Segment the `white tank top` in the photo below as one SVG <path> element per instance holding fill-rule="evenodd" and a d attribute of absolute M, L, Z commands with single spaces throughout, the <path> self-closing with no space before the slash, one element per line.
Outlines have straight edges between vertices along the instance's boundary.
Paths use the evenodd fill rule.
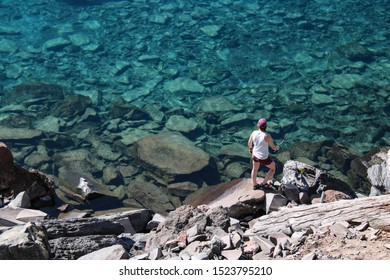
<path fill-rule="evenodd" d="M 252 154 L 257 158 L 262 160 L 268 158 L 269 154 L 269 148 L 268 144 L 264 139 L 267 134 L 264 132 L 257 130 L 258 131 L 254 131 L 253 136 L 253 140 L 252 138 L 253 144 L 253 149 Z"/>

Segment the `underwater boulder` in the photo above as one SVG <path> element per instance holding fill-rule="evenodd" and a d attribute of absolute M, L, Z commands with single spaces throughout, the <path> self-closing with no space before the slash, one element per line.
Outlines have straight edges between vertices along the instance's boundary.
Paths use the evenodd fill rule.
<path fill-rule="evenodd" d="M 77 116 L 82 116 L 88 107 L 91 107 L 92 103 L 92 101 L 90 97 L 82 95 L 76 94 L 77 95 L 69 96 L 60 102 L 58 102 L 54 104 L 51 111 L 52 111 L 52 116 L 65 118 L 72 119 Z"/>
<path fill-rule="evenodd" d="M 136 142 L 135 145 L 136 157 L 143 167 L 157 175 L 167 183 L 171 183 L 183 181 L 189 181 L 201 183 L 218 175 L 216 171 L 212 166 L 210 160 L 210 156 L 204 151 L 196 146 L 187 138 L 181 134 L 176 132 L 163 132 L 161 133 L 147 136 Z"/>
<path fill-rule="evenodd" d="M 59 100 L 63 100 L 66 92 L 65 88 L 61 86 L 56 84 L 38 83 L 23 83 L 14 87 L 10 92 L 6 94 L 2 101 L 7 104 L 14 103 L 20 104 L 28 101 L 28 102 L 32 103 L 33 102 L 43 104 L 47 103 L 48 101 Z"/>
<path fill-rule="evenodd" d="M 374 54 L 369 49 L 362 45 L 357 42 L 349 42 L 349 43 L 342 45 L 338 46 L 337 50 L 343 55 L 352 61 L 359 61 L 370 62 L 374 60 Z"/>

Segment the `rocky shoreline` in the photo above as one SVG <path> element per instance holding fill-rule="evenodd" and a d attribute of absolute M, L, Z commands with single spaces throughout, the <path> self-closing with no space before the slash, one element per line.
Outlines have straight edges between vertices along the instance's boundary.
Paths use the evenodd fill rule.
<path fill-rule="evenodd" d="M 389 84 L 389 2 L 376 0 L 362 1 L 299 0 L 295 1 L 203 1 L 160 0 L 112 1 L 3 0 L 0 5 L 0 142 L 0 180 L 0 259 L 76 259 L 112 245 L 121 258 L 165 259 L 170 258 L 253 258 L 259 253 L 278 258 L 302 258 L 305 239 L 317 244 L 339 234 L 335 228 L 345 227 L 350 231 L 343 240 L 377 240 L 386 236 L 384 228 L 376 232 L 375 223 L 351 222 L 327 228 L 312 228 L 296 240 L 293 232 L 287 232 L 288 243 L 281 243 L 266 233 L 252 238 L 245 233 L 262 217 L 268 217 L 282 208 L 316 203 L 327 204 L 346 200 L 359 201 L 364 196 L 385 196 L 389 191 L 388 158 L 390 111 Z M 279 169 L 274 189 L 253 192 L 246 186 L 251 167 L 246 142 L 260 116 L 268 119 L 268 131 L 283 148 L 273 155 Z M 136 213 L 145 213 L 140 227 L 134 226 Z M 60 231 L 75 224 L 73 236 Z M 190 217 L 195 217 L 201 227 L 194 229 Z M 178 219 L 180 225 L 167 225 L 173 219 Z M 229 193 L 236 193 L 238 200 L 231 200 Z M 111 214 L 104 223 L 97 218 Z M 188 217 L 184 223 L 173 215 Z M 168 241 L 169 247 L 162 246 L 161 240 Z M 317 254 L 316 259 L 332 256 Z M 20 234 L 19 242 L 11 238 Z M 100 225 L 108 230 L 99 231 Z"/>
<path fill-rule="evenodd" d="M 219 0 L 210 5 L 209 1 L 103 1 L 84 1 L 85 5 L 71 5 L 68 1 L 46 0 L 27 1 L 3 1 L 0 7 L 0 54 L 2 61 L 0 68 L 0 139 L 10 147 L 18 164 L 27 168 L 34 168 L 48 175 L 64 189 L 56 194 L 66 200 L 67 189 L 76 191 L 79 177 L 85 178 L 101 191 L 109 190 L 112 197 L 118 198 L 117 207 L 149 208 L 157 212 L 174 210 L 189 195 L 201 188 L 247 176 L 250 168 L 245 144 L 257 118 L 264 117 L 269 120 L 269 131 L 280 144 L 285 139 L 282 152 L 276 155 L 280 168 L 286 160 L 297 159 L 331 172 L 360 192 L 369 194 L 369 185 L 360 175 L 359 157 L 375 148 L 389 145 L 389 109 L 388 84 L 389 58 L 387 50 L 388 28 L 382 24 L 388 22 L 387 3 L 372 0 L 361 3 L 346 1 L 336 3 L 326 0 L 308 2 L 303 0 L 280 4 L 278 0 L 268 2 Z M 155 146 L 164 151 L 159 160 L 149 146 Z M 158 197 L 162 204 L 155 205 L 144 197 Z M 365 26 L 372 26 L 369 22 L 375 22 L 375 32 L 368 32 Z M 163 157 L 169 157 L 171 165 L 165 167 Z M 184 158 L 197 163 L 194 167 Z"/>
<path fill-rule="evenodd" d="M 50 259 L 65 260 L 82 259 L 86 260 L 97 259 L 199 260 L 212 259 L 218 260 L 294 259 L 390 259 L 390 217 L 384 208 L 390 207 L 389 191 L 390 187 L 390 150 L 384 149 L 372 156 L 367 178 L 373 186 L 370 198 L 354 192 L 346 183 L 327 172 L 298 161 L 289 161 L 285 163 L 281 182 L 274 182 L 273 189 L 253 190 L 249 179 L 234 180 L 229 186 L 219 185 L 201 194 L 189 204 L 181 206 L 163 216 L 148 209 L 126 210 L 90 217 L 85 213 L 78 217 L 70 215 L 63 218 L 50 217 L 44 212 L 48 208 L 32 209 L 31 205 L 38 205 L 36 201 L 45 201 L 49 205 L 53 188 L 57 188 L 48 178 L 44 181 L 37 177 L 30 178 L 37 172 L 19 169 L 24 175 L 16 174 L 19 179 L 14 186 L 19 186 L 23 179 L 29 182 L 24 191 L 16 188 L 9 189 L 15 182 L 13 176 L 15 166 L 11 165 L 12 154 L 3 143 L 0 148 L 2 158 L 1 165 L 0 184 L 2 196 L 11 191 L 16 196 L 12 199 L 3 199 L 0 211 L 0 259 Z M 358 253 L 340 250 L 336 253 L 325 248 L 332 248 L 332 242 L 347 244 L 354 242 L 360 246 Z M 98 196 L 85 196 L 85 190 L 80 189 L 79 198 L 93 202 Z M 378 254 L 370 255 L 363 253 L 370 248 L 380 249 Z M 39 189 L 42 196 L 32 196 Z"/>

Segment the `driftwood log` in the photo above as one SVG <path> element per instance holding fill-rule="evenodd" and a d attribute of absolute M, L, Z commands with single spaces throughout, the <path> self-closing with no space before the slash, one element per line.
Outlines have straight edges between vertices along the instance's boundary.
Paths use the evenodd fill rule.
<path fill-rule="evenodd" d="M 279 232 L 294 232 L 306 229 L 312 227 L 317 228 L 335 223 L 339 221 L 344 221 L 357 224 L 367 222 L 373 228 L 390 231 L 390 195 L 361 198 L 349 200 L 341 200 L 329 203 L 323 203 L 308 205 L 302 205 L 290 208 L 286 207 L 280 209 L 280 210 L 258 218 L 252 228 L 245 232 L 245 236 L 262 235 L 267 235 Z"/>

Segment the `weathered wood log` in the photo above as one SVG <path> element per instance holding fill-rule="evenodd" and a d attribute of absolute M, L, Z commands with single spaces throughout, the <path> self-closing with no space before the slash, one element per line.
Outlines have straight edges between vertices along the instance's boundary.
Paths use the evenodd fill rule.
<path fill-rule="evenodd" d="M 290 208 L 286 207 L 280 209 L 280 210 L 258 218 L 252 228 L 245 232 L 245 236 L 262 235 L 267 235 L 278 232 L 293 232 L 309 228 L 311 225 L 315 228 L 332 224 L 339 221 L 346 221 L 352 223 L 359 223 L 368 222 L 371 227 L 387 231 L 390 231 L 390 194 L 380 196 L 361 198 L 350 200 L 341 200 L 329 203 L 323 203 L 308 205 L 302 205 Z"/>

